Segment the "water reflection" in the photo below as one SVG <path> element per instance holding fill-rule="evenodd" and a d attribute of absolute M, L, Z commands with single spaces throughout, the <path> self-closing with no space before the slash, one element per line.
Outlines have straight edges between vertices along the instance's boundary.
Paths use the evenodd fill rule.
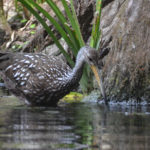
<path fill-rule="evenodd" d="M 0 83 L 0 96 L 9 95 L 10 95 L 10 93 L 5 87 L 1 86 L 3 83 Z"/>
<path fill-rule="evenodd" d="M 146 150 L 150 149 L 150 116 L 148 107 L 133 107 L 123 108 L 118 106 L 114 107 L 107 108 L 103 106 L 95 104 L 90 103 L 86 103 L 82 104 L 81 103 L 77 104 L 72 104 L 61 107 L 53 108 L 42 108 L 38 107 L 36 108 L 21 106 L 0 107 L 0 149 L 9 150 L 25 150 L 33 149 L 40 150 L 51 150 L 55 149 L 68 150 L 76 150 L 80 149 L 91 150 Z"/>

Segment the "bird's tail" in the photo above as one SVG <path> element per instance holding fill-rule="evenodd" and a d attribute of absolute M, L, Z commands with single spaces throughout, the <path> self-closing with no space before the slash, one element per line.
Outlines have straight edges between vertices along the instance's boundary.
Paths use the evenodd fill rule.
<path fill-rule="evenodd" d="M 9 53 L 0 53 L 0 70 L 1 70 L 5 69 L 8 65 L 10 61 Z"/>

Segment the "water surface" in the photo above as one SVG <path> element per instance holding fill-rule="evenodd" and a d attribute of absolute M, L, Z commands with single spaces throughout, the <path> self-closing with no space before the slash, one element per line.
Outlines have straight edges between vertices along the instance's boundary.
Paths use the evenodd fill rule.
<path fill-rule="evenodd" d="M 146 150 L 150 150 L 150 107 L 141 106 L 132 106 L 124 107 L 119 105 L 106 107 L 102 105 L 98 105 L 97 103 L 78 103 L 70 104 L 55 108 L 47 107 L 49 108 L 39 107 L 27 107 L 21 104 L 17 101 L 8 97 L 5 97 L 5 99 L 0 99 L 0 150 L 83 150 Z"/>

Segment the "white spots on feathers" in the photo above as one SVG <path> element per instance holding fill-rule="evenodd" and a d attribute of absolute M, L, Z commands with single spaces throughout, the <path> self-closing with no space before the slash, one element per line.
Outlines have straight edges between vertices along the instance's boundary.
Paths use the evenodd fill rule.
<path fill-rule="evenodd" d="M 37 66 L 35 65 L 34 63 L 33 68 Z"/>
<path fill-rule="evenodd" d="M 36 64 L 32 64 L 34 63 L 30 64 L 28 68 L 32 68 L 36 67 Z"/>
<path fill-rule="evenodd" d="M 26 81 L 27 79 L 27 77 L 24 77 L 24 78 L 21 79 L 24 80 Z"/>
<path fill-rule="evenodd" d="M 23 81 L 19 84 L 22 86 L 25 85 L 25 81 Z"/>
<path fill-rule="evenodd" d="M 14 70 L 13 71 L 17 70 L 17 67 L 16 67 L 12 69 Z"/>
<path fill-rule="evenodd" d="M 29 72 L 25 75 L 26 77 L 30 76 L 30 74 Z"/>
<path fill-rule="evenodd" d="M 38 58 L 39 58 L 39 55 L 34 55 Z"/>
<path fill-rule="evenodd" d="M 27 61 L 24 59 L 20 61 L 21 63 Z"/>
<path fill-rule="evenodd" d="M 20 65 L 16 66 L 16 68 L 18 69 L 22 66 Z"/>
<path fill-rule="evenodd" d="M 4 70 L 6 71 L 10 69 L 11 67 L 12 69 L 12 65 L 10 65 Z"/>
<path fill-rule="evenodd" d="M 18 64 L 18 63 L 16 63 L 12 65 L 14 66 L 12 67 L 16 67 Z"/>
<path fill-rule="evenodd" d="M 20 77 L 18 77 L 15 79 L 19 81 L 20 79 Z"/>
<path fill-rule="evenodd" d="M 18 77 L 20 74 L 20 72 L 16 72 L 14 75 L 14 78 Z"/>
<path fill-rule="evenodd" d="M 32 63 L 28 60 L 24 59 L 20 61 L 22 63 L 28 64 Z"/>
<path fill-rule="evenodd" d="M 61 77 L 56 79 L 60 80 L 58 81 L 63 81 L 63 78 Z"/>
<path fill-rule="evenodd" d="M 26 72 L 28 70 L 24 68 L 21 68 L 22 73 L 23 72 Z"/>
<path fill-rule="evenodd" d="M 39 72 L 38 74 L 37 72 L 37 77 L 40 81 L 41 80 L 45 79 L 45 77 L 43 73 Z"/>
<path fill-rule="evenodd" d="M 26 89 L 22 91 L 26 94 L 30 93 L 30 91 Z"/>
<path fill-rule="evenodd" d="M 51 81 L 48 79 L 45 81 L 48 83 Z"/>
<path fill-rule="evenodd" d="M 32 68 L 34 64 L 30 64 L 29 67 L 30 68 Z"/>
<path fill-rule="evenodd" d="M 44 76 L 40 75 L 42 76 L 38 76 L 38 77 L 40 80 L 44 79 Z"/>
<path fill-rule="evenodd" d="M 21 74 L 20 77 L 23 77 L 24 75 L 25 74 Z"/>
<path fill-rule="evenodd" d="M 46 75 L 50 78 L 52 76 L 49 74 Z"/>
<path fill-rule="evenodd" d="M 38 92 L 36 91 L 32 91 L 33 94 L 36 94 Z"/>
<path fill-rule="evenodd" d="M 38 63 L 38 60 L 33 61 L 36 63 Z"/>
<path fill-rule="evenodd" d="M 26 69 L 25 68 L 21 68 L 19 73 L 19 71 L 18 71 L 14 73 L 13 74 L 13 78 L 16 80 L 17 84 L 22 86 L 25 85 L 26 81 L 28 81 L 30 74 L 29 72 L 25 73 Z"/>
<path fill-rule="evenodd" d="M 54 80 L 53 82 L 56 86 L 59 82 L 57 80 Z"/>
<path fill-rule="evenodd" d="M 24 56 L 28 58 L 30 58 L 30 60 L 35 61 L 35 56 L 26 54 Z"/>
<path fill-rule="evenodd" d="M 30 61 L 29 60 L 25 60 L 24 63 L 26 64 L 30 64 Z"/>
<path fill-rule="evenodd" d="M 33 57 L 35 56 L 26 54 L 23 56 L 30 58 L 35 58 Z"/>

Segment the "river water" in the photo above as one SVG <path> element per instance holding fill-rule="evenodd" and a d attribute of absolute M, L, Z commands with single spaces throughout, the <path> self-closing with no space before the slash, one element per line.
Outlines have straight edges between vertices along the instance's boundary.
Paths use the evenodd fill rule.
<path fill-rule="evenodd" d="M 108 107 L 95 103 L 83 102 L 85 103 L 77 103 L 69 104 L 55 108 L 47 107 L 49 108 L 39 107 L 28 107 L 19 103 L 17 100 L 11 97 L 5 97 L 0 99 L 0 150 L 150 150 L 150 107 L 142 106 L 133 106 L 111 105 Z"/>

